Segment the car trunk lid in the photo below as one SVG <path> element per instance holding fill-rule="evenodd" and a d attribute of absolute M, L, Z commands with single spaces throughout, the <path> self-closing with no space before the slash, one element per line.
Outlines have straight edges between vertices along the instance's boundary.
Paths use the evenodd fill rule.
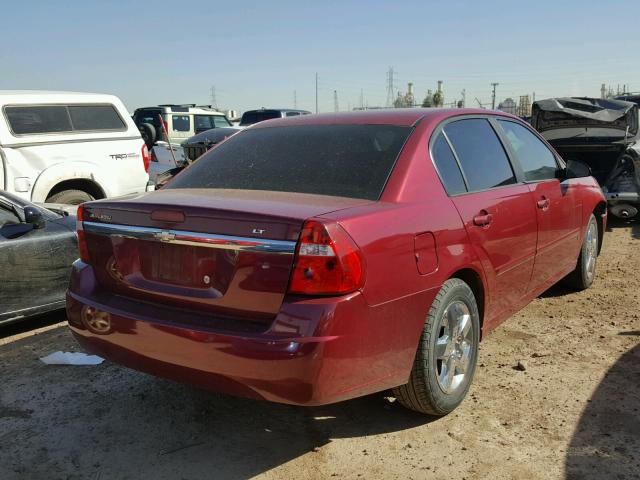
<path fill-rule="evenodd" d="M 176 189 L 160 191 L 128 199 L 93 202 L 85 206 L 83 227 L 92 265 L 101 288 L 115 294 L 150 302 L 216 314 L 263 319 L 273 318 L 279 309 L 288 286 L 297 241 L 305 219 L 339 210 L 366 204 L 372 201 L 294 193 L 212 189 Z"/>

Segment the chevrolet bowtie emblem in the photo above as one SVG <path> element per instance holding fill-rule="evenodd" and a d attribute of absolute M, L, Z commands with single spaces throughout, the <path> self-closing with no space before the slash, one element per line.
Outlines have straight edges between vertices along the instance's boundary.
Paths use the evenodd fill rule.
<path fill-rule="evenodd" d="M 153 234 L 154 238 L 158 240 L 163 242 L 167 242 L 171 241 L 175 239 L 176 235 L 172 233 L 169 231 L 160 231 L 162 232 L 157 232 Z"/>

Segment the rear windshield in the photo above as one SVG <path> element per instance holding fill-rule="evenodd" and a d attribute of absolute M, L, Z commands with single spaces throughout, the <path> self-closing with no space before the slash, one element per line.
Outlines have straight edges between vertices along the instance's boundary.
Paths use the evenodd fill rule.
<path fill-rule="evenodd" d="M 277 110 L 261 110 L 257 111 L 250 111 L 246 112 L 242 115 L 240 125 L 245 126 L 251 125 L 259 122 L 271 119 L 281 118 L 281 113 Z"/>
<path fill-rule="evenodd" d="M 248 129 L 235 135 L 205 155 L 174 179 L 166 188 L 209 188 L 278 191 L 316 194 L 376 200 L 380 197 L 388 177 L 403 146 L 411 131 L 411 127 L 384 125 L 306 125 L 296 126 Z"/>

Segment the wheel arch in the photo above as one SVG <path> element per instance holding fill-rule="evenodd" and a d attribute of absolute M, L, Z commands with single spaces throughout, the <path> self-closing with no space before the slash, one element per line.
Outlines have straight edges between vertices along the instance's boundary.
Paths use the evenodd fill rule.
<path fill-rule="evenodd" d="M 478 307 L 480 326 L 480 339 L 482 339 L 483 323 L 484 323 L 486 299 L 485 298 L 486 290 L 482 279 L 479 273 L 472 268 L 461 268 L 453 273 L 449 278 L 457 278 L 468 284 L 472 291 L 476 300 Z"/>
<path fill-rule="evenodd" d="M 596 221 L 598 228 L 598 255 L 600 254 L 602 247 L 604 237 L 605 229 L 604 220 L 603 216 L 607 211 L 607 207 L 606 202 L 601 202 L 596 205 L 593 211 Z"/>
<path fill-rule="evenodd" d="M 67 190 L 80 190 L 85 192 L 92 196 L 93 198 L 98 199 L 106 198 L 106 194 L 99 184 L 92 180 L 87 178 L 76 178 L 72 179 L 61 181 L 52 187 L 45 197 L 46 199 L 60 192 Z"/>

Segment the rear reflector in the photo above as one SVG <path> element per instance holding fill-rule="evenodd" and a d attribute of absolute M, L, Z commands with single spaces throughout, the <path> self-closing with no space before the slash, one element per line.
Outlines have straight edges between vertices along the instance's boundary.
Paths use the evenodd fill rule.
<path fill-rule="evenodd" d="M 83 226 L 84 214 L 84 205 L 80 204 L 77 209 L 77 218 L 76 222 L 77 232 L 78 246 L 80 258 L 83 262 L 88 263 L 89 261 L 89 254 L 88 247 L 84 230 Z"/>
<path fill-rule="evenodd" d="M 358 247 L 345 230 L 336 223 L 323 223 L 319 221 L 312 220 L 305 222 L 297 248 L 296 257 L 289 288 L 289 293 L 312 295 L 329 295 L 350 293 L 360 288 L 364 282 L 364 260 Z"/>

